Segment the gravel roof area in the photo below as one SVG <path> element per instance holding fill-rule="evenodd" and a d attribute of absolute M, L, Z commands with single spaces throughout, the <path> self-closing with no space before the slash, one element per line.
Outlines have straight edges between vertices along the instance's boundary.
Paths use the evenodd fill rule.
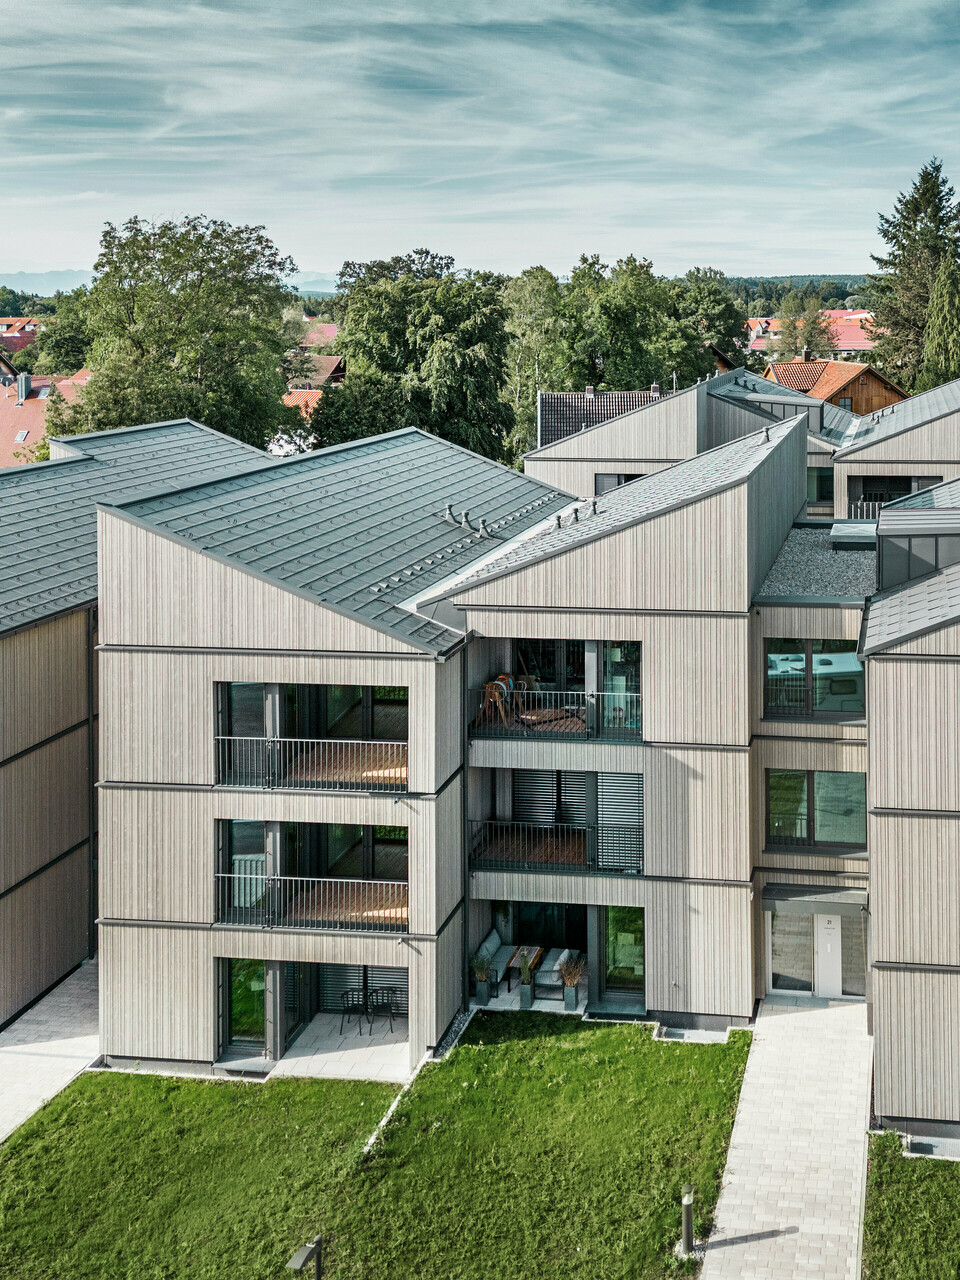
<path fill-rule="evenodd" d="M 870 550 L 832 549 L 830 527 L 822 529 L 794 527 L 755 598 L 807 598 L 819 600 L 862 600 L 876 590 L 876 551 Z"/>

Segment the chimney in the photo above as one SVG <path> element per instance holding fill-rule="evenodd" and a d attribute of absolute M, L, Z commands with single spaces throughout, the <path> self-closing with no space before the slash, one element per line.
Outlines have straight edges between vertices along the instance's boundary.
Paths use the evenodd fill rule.
<path fill-rule="evenodd" d="M 811 359 L 811 351 L 808 345 L 804 345 L 802 352 L 802 357 L 804 362 L 809 362 Z"/>
<path fill-rule="evenodd" d="M 657 399 L 660 397 L 660 387 L 656 381 L 651 384 L 650 391 L 652 398 Z"/>
<path fill-rule="evenodd" d="M 31 378 L 30 374 L 26 372 L 18 373 L 17 380 L 17 405 L 22 404 L 29 396 L 31 389 Z"/>
<path fill-rule="evenodd" d="M 586 396 L 592 398 L 595 396 L 595 388 L 592 386 L 586 386 L 585 391 Z"/>

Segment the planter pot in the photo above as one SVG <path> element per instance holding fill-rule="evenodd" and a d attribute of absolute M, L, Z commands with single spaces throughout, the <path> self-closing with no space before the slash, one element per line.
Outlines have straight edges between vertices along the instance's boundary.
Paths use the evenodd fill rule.
<path fill-rule="evenodd" d="M 490 996 L 490 982 L 477 980 L 476 983 L 476 1004 L 481 1007 L 485 1007 L 489 1004 Z"/>
<path fill-rule="evenodd" d="M 520 988 L 520 1009 L 531 1010 L 534 998 L 534 983 L 526 984 L 521 983 Z"/>
<path fill-rule="evenodd" d="M 564 986 L 563 993 L 564 1007 L 565 1011 L 576 1012 L 578 1004 L 578 987 Z"/>

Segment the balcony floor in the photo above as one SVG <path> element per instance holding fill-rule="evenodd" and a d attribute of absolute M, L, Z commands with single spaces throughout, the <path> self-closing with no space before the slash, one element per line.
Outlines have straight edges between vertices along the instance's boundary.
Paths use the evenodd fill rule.
<path fill-rule="evenodd" d="M 407 1018 L 394 1018 L 394 1029 L 391 1034 L 386 1018 L 375 1018 L 372 1029 L 364 1018 L 362 1036 L 357 1034 L 356 1018 L 345 1024 L 340 1035 L 340 1013 L 320 1012 L 307 1025 L 270 1073 L 270 1078 L 289 1077 L 378 1080 L 403 1084 L 411 1077 Z"/>

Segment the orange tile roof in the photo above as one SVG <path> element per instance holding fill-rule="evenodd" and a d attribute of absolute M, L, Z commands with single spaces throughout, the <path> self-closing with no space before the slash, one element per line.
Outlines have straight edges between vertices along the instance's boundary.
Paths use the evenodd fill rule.
<path fill-rule="evenodd" d="M 337 324 L 327 323 L 313 324 L 304 337 L 301 345 L 310 346 L 325 345 L 332 342 L 337 338 L 339 330 Z"/>
<path fill-rule="evenodd" d="M 313 410 L 319 402 L 323 394 L 322 390 L 318 388 L 299 388 L 290 391 L 282 397 L 283 403 L 290 407 L 299 407 L 304 417 L 309 417 Z"/>
<path fill-rule="evenodd" d="M 40 442 L 45 433 L 45 416 L 48 399 L 39 395 L 40 390 L 55 384 L 68 403 L 72 403 L 90 375 L 89 370 L 83 370 L 69 378 L 31 377 L 31 392 L 25 401 L 18 405 L 15 384 L 0 389 L 0 467 L 15 466 L 27 460 L 14 455 Z M 15 437 L 22 432 L 27 432 L 26 438 L 20 441 Z"/>
<path fill-rule="evenodd" d="M 894 383 L 869 364 L 851 361 L 819 360 L 804 361 L 801 357 L 788 362 L 770 362 L 766 376 L 782 385 L 804 392 L 817 399 L 828 400 L 835 396 L 857 376 L 869 370 L 899 391 Z"/>

